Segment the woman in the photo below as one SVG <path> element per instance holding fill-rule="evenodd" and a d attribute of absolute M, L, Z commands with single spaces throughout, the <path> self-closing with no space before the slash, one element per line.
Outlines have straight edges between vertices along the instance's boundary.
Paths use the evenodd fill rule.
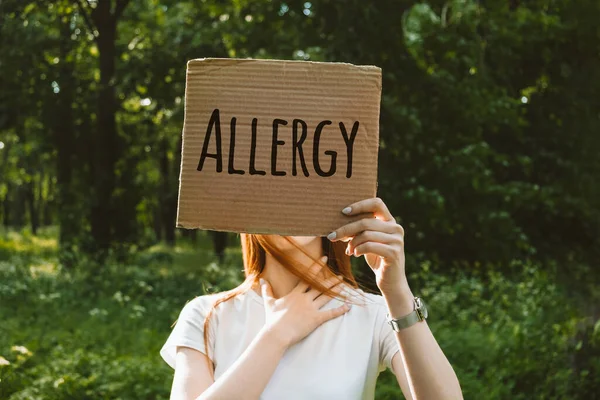
<path fill-rule="evenodd" d="M 324 238 L 242 235 L 242 241 L 246 279 L 239 287 L 227 292 L 196 297 L 184 306 L 173 330 L 160 352 L 165 361 L 175 369 L 171 399 L 261 399 L 265 400 L 326 399 L 330 400 L 373 399 L 377 375 L 387 367 L 395 373 L 401 389 L 407 399 L 462 399 L 462 394 L 457 377 L 424 320 L 414 319 L 416 303 L 406 278 L 403 231 L 380 198 L 361 200 L 341 210 L 347 216 L 365 216 L 341 227 Z M 374 272 L 382 296 L 360 290 L 351 272 L 349 256 L 363 256 Z M 399 321 L 394 329 L 388 318 Z"/>

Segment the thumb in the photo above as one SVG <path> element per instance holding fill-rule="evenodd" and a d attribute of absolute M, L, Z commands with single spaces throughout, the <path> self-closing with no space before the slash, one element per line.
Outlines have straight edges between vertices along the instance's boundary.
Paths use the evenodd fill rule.
<path fill-rule="evenodd" d="M 377 267 L 377 262 L 379 258 L 380 257 L 376 255 L 371 253 L 367 253 L 363 256 L 365 256 L 365 259 L 370 268 L 374 271 L 376 271 Z"/>
<path fill-rule="evenodd" d="M 260 282 L 262 295 L 265 301 L 270 300 L 272 300 L 274 295 L 273 294 L 272 289 L 269 283 L 269 282 L 262 278 L 260 278 Z"/>

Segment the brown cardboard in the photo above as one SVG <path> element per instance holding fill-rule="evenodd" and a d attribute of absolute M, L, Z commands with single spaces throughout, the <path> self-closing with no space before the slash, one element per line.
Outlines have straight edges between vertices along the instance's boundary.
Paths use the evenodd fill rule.
<path fill-rule="evenodd" d="M 349 64 L 296 61 L 234 59 L 196 59 L 188 62 L 185 101 L 185 114 L 177 223 L 178 227 L 254 233 L 292 235 L 326 235 L 333 230 L 357 218 L 345 217 L 340 211 L 351 203 L 376 196 L 381 84 L 381 69 L 373 66 L 356 66 Z M 323 128 L 318 139 L 317 164 L 314 160 L 315 132 L 320 123 Z M 335 173 L 331 172 L 332 152 L 336 152 Z M 348 166 L 348 148 L 352 149 L 351 172 Z M 217 132 L 220 131 L 220 163 L 217 146 Z M 234 141 L 231 136 L 232 117 L 235 122 Z M 306 138 L 302 140 L 303 124 L 301 120 L 306 124 Z M 253 140 L 253 121 L 256 117 L 255 132 Z M 356 127 L 355 136 L 352 143 L 352 130 Z M 233 142 L 233 158 L 229 151 Z M 296 169 L 292 169 L 295 153 Z M 274 139 L 274 124 L 278 132 Z M 296 141 L 292 133 L 296 126 Z M 254 167 L 250 162 L 254 153 Z M 302 167 L 303 154 L 306 170 Z"/>

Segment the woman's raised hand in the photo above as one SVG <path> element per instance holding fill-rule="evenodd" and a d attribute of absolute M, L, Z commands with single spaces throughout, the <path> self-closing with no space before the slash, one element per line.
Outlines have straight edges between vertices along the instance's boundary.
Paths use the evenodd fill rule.
<path fill-rule="evenodd" d="M 346 253 L 357 257 L 364 256 L 367 263 L 374 272 L 378 286 L 384 295 L 396 295 L 409 291 L 405 270 L 404 235 L 404 228 L 398 224 L 384 202 L 379 198 L 369 198 L 355 203 L 343 209 L 342 213 L 348 216 L 364 215 L 361 219 L 349 223 L 330 233 L 327 238 L 332 241 L 341 240 L 348 243 Z"/>
<path fill-rule="evenodd" d="M 319 326 L 328 321 L 344 314 L 350 310 L 350 306 L 346 304 L 332 309 L 319 310 L 333 298 L 313 289 L 306 283 L 301 280 L 290 293 L 278 299 L 274 298 L 271 286 L 267 281 L 261 278 L 261 289 L 264 302 L 266 318 L 265 329 L 274 332 L 278 338 L 282 340 L 286 346 L 290 346 L 298 342 L 310 334 Z M 327 279 L 323 282 L 324 286 L 331 288 L 339 294 L 343 285 L 341 285 L 342 279 L 338 275 Z M 317 276 L 328 258 L 322 257 L 319 263 L 313 264 L 309 269 L 309 274 Z"/>

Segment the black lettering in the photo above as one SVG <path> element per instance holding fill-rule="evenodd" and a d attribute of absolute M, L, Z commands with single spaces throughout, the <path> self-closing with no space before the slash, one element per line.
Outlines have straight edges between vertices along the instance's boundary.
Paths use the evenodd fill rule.
<path fill-rule="evenodd" d="M 209 121 L 200 158 L 197 170 L 201 171 L 204 165 L 204 162 L 207 157 L 214 158 L 216 161 L 216 172 L 222 172 L 222 164 L 221 141 L 221 135 L 220 120 L 219 109 L 215 109 L 212 114 Z M 216 153 L 208 153 L 208 147 L 211 136 L 213 130 L 213 126 L 215 131 L 216 147 Z"/>
<path fill-rule="evenodd" d="M 230 129 L 230 142 L 229 151 L 228 174 L 238 174 L 242 175 L 246 172 L 242 170 L 238 170 L 234 168 L 234 155 L 235 139 L 236 123 L 236 119 L 234 116 L 231 120 Z"/>
<path fill-rule="evenodd" d="M 319 123 L 316 128 L 314 136 L 313 151 L 313 162 L 315 170 L 318 175 L 325 177 L 331 176 L 335 173 L 336 169 L 336 162 L 337 152 L 330 150 L 325 151 L 324 153 L 331 156 L 331 165 L 329 171 L 326 172 L 321 169 L 318 158 L 319 154 L 319 144 L 322 131 L 325 125 L 330 125 L 332 122 L 328 120 Z"/>
<path fill-rule="evenodd" d="M 306 138 L 307 134 L 307 124 L 303 120 L 299 119 L 293 119 L 293 128 L 292 132 L 293 136 L 293 154 L 292 173 L 293 177 L 297 175 L 296 161 L 297 152 L 299 158 L 300 164 L 304 174 L 307 178 L 309 176 L 309 172 L 306 166 L 302 146 Z M 298 141 L 298 124 L 302 125 L 302 131 L 300 139 Z"/>
<path fill-rule="evenodd" d="M 278 131 L 278 125 L 287 125 L 287 121 L 279 119 L 274 119 L 273 124 L 273 137 L 272 142 L 271 165 L 271 171 L 272 175 L 277 176 L 283 176 L 287 175 L 285 171 L 277 171 L 276 168 L 277 150 L 277 146 L 285 144 L 285 142 L 277 139 Z"/>
<path fill-rule="evenodd" d="M 346 177 L 350 178 L 352 174 L 352 168 L 353 146 L 359 126 L 359 121 L 355 121 L 353 125 L 351 133 L 349 139 L 347 133 L 345 126 L 342 121 L 339 123 L 340 129 L 345 141 L 347 149 L 347 170 Z"/>
<path fill-rule="evenodd" d="M 253 118 L 252 123 L 251 132 L 251 142 L 250 165 L 249 170 L 250 175 L 266 175 L 266 171 L 260 170 L 256 170 L 255 166 L 256 150 L 257 123 L 257 118 Z"/>

